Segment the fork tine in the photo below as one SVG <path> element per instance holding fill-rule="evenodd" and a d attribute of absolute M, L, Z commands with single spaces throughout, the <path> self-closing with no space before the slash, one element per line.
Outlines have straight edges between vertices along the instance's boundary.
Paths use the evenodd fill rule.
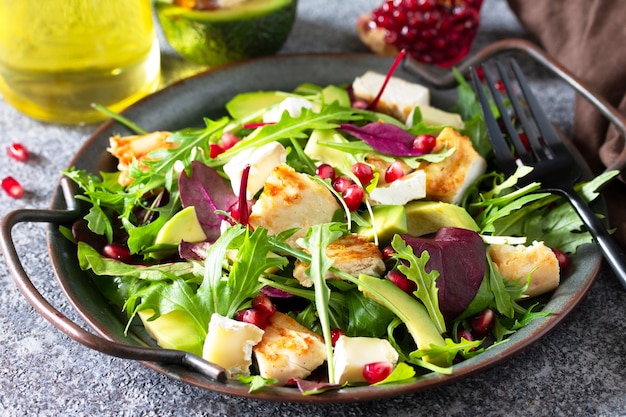
<path fill-rule="evenodd" d="M 517 95 L 510 78 L 503 64 L 499 61 L 496 63 L 501 81 L 502 81 L 513 108 L 515 114 L 520 122 L 525 135 L 528 140 L 529 144 L 535 155 L 535 160 L 540 160 L 547 156 L 544 151 L 544 146 L 540 143 L 539 136 L 534 123 L 529 120 L 525 109 L 516 97 Z M 511 67 L 515 64 L 518 68 L 517 63 L 514 59 L 510 59 Z M 516 148 L 522 146 L 525 150 L 526 148 L 523 143 L 516 143 Z M 516 77 L 519 83 L 519 77 L 521 73 L 516 72 Z M 526 87 L 528 87 L 526 82 Z"/>
<path fill-rule="evenodd" d="M 514 72 L 523 95 L 544 141 L 550 146 L 561 146 L 563 143 L 559 135 L 555 130 L 552 124 L 549 120 L 532 91 L 516 60 L 512 59 L 511 62 L 511 67 Z M 534 143 L 532 148 L 535 148 Z"/>
<path fill-rule="evenodd" d="M 516 167 L 515 158 L 504 136 L 501 132 L 497 121 L 492 111 L 486 95 L 482 87 L 481 81 L 475 69 L 472 67 L 470 71 L 473 84 L 483 115 L 485 124 L 490 137 L 494 153 L 497 161 L 501 169 L 507 174 L 512 173 Z"/>
<path fill-rule="evenodd" d="M 497 107 L 500 114 L 500 118 L 505 127 L 507 134 L 513 145 L 518 158 L 525 164 L 528 165 L 533 162 L 533 158 L 528 152 L 519 135 L 509 116 L 507 107 L 505 105 L 493 79 L 489 73 L 485 72 L 485 77 L 492 96 L 493 100 Z M 509 92 L 510 100 L 515 101 L 515 96 Z"/>

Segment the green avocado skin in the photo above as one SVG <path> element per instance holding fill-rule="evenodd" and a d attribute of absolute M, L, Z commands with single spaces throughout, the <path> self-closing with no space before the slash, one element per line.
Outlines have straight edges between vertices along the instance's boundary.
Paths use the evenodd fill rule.
<path fill-rule="evenodd" d="M 279 51 L 289 36 L 296 16 L 297 0 L 267 0 L 267 14 L 256 10 L 251 14 L 245 3 L 228 13 L 213 12 L 213 11 L 181 13 L 179 8 L 170 4 L 155 2 L 157 17 L 169 44 L 182 56 L 189 61 L 204 65 L 215 66 L 273 54 Z M 214 14 L 206 18 L 202 14 Z M 241 8 L 240 15 L 234 10 Z M 251 0 L 250 3 L 256 3 L 260 0 Z"/>

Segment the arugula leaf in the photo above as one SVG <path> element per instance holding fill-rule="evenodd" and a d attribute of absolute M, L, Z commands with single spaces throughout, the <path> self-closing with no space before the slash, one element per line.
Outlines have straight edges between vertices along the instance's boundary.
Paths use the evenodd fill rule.
<path fill-rule="evenodd" d="M 241 383 L 248 385 L 250 387 L 248 391 L 249 393 L 253 393 L 258 391 L 266 387 L 272 386 L 278 382 L 278 380 L 273 378 L 265 378 L 259 375 L 255 375 L 247 376 L 239 375 L 238 378 Z"/>
<path fill-rule="evenodd" d="M 381 385 L 393 383 L 408 383 L 415 378 L 416 373 L 414 368 L 406 363 L 400 361 L 394 368 L 390 375 L 385 378 L 385 379 L 372 385 Z"/>
<path fill-rule="evenodd" d="M 131 277 L 149 281 L 159 281 L 170 280 L 176 278 L 183 278 L 192 279 L 202 273 L 202 266 L 193 262 L 182 262 L 166 263 L 155 265 L 134 265 L 128 264 L 100 255 L 96 250 L 86 243 L 79 241 L 77 254 L 81 270 L 91 269 L 95 274 L 104 276 Z"/>
<path fill-rule="evenodd" d="M 328 309 L 330 296 L 330 289 L 326 283 L 325 274 L 332 266 L 333 261 L 326 254 L 326 249 L 328 245 L 340 237 L 344 234 L 343 225 L 336 223 L 326 223 L 310 227 L 305 238 L 298 239 L 297 243 L 302 247 L 311 253 L 311 261 L 307 273 L 313 282 L 315 293 L 315 299 L 316 309 L 318 313 L 326 348 L 329 378 L 330 381 L 334 381 L 333 349 L 330 331 L 330 326 Z"/>
<path fill-rule="evenodd" d="M 244 138 L 233 147 L 210 161 L 206 163 L 211 166 L 221 166 L 242 150 L 259 147 L 272 142 L 281 140 L 294 138 L 299 139 L 308 137 L 305 132 L 311 129 L 330 129 L 338 127 L 340 121 L 351 121 L 360 120 L 361 116 L 357 115 L 353 110 L 342 107 L 336 102 L 322 107 L 318 113 L 306 108 L 303 109 L 299 117 L 293 118 L 289 116 L 288 112 L 284 112 L 278 123 L 265 125 L 256 129 L 249 135 Z"/>
<path fill-rule="evenodd" d="M 409 358 L 409 362 L 422 366 L 439 373 L 450 374 L 452 373 L 452 367 L 440 367 L 424 361 L 421 358 L 435 355 L 446 358 L 445 362 L 451 365 L 456 357 L 460 353 L 469 354 L 471 350 L 479 347 L 482 342 L 481 340 L 471 341 L 463 339 L 459 342 L 456 342 L 450 338 L 445 338 L 445 346 L 432 345 L 428 348 L 418 349 L 410 353 Z"/>
<path fill-rule="evenodd" d="M 438 329 L 439 333 L 445 333 L 446 327 L 444 318 L 439 307 L 438 292 L 436 281 L 439 276 L 439 272 L 434 270 L 427 274 L 425 268 L 426 264 L 431 257 L 426 250 L 418 258 L 414 253 L 412 247 L 408 246 L 404 240 L 399 235 L 395 235 L 391 244 L 395 252 L 392 256 L 395 259 L 406 261 L 410 266 L 399 263 L 398 270 L 401 272 L 409 279 L 417 284 L 417 290 L 413 293 L 425 306 L 431 319 Z"/>

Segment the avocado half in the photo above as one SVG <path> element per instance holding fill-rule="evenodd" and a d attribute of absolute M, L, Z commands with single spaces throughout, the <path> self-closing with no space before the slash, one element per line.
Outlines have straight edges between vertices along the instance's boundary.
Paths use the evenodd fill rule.
<path fill-rule="evenodd" d="M 230 7 L 211 10 L 194 10 L 178 6 L 164 0 L 154 2 L 156 15 L 169 44 L 187 60 L 203 65 L 214 66 L 277 53 L 285 42 L 294 24 L 298 0 L 248 0 Z"/>

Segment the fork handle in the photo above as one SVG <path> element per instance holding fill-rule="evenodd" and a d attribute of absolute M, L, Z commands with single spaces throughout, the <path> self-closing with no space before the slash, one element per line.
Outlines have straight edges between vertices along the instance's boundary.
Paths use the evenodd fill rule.
<path fill-rule="evenodd" d="M 626 257 L 615 241 L 609 234 L 606 228 L 582 197 L 572 188 L 551 190 L 566 197 L 587 227 L 590 233 L 594 238 L 604 257 L 622 285 L 626 290 Z"/>

